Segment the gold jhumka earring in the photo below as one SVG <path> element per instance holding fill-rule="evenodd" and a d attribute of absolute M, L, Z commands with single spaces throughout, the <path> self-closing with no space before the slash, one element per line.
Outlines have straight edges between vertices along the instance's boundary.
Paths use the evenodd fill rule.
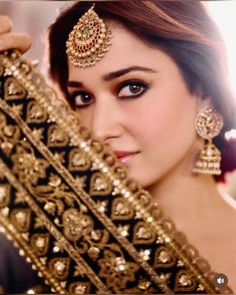
<path fill-rule="evenodd" d="M 220 165 L 221 159 L 221 153 L 212 142 L 212 139 L 217 136 L 220 132 L 223 126 L 223 119 L 221 115 L 217 112 L 210 108 L 205 108 L 197 114 L 196 123 L 196 130 L 199 136 L 203 137 L 207 141 L 202 149 L 200 153 L 193 169 L 193 172 L 198 173 L 216 175 L 220 175 L 221 173 Z"/>
<path fill-rule="evenodd" d="M 77 113 L 72 111 L 64 100 L 58 98 L 56 94 L 46 83 L 42 77 L 34 71 L 28 62 L 21 59 L 16 51 L 0 52 L 0 82 L 2 86 L 0 93 L 0 230 L 20 248 L 20 255 L 25 255 L 27 260 L 42 279 L 42 289 L 37 290 L 40 286 L 31 290 L 38 293 L 75 294 L 112 294 L 129 293 L 150 294 L 157 293 L 168 294 L 172 293 L 193 294 L 206 293 L 213 294 L 222 292 L 213 282 L 214 273 L 193 246 L 189 244 L 183 234 L 175 229 L 174 222 L 163 213 L 158 204 L 152 204 L 151 197 L 137 182 L 129 178 L 126 170 L 117 160 L 114 155 L 104 143 L 94 138 L 88 129 L 81 125 Z M 78 22 L 68 42 L 70 60 L 77 66 L 87 67 L 96 63 L 109 44 L 105 42 L 110 38 L 109 29 L 102 31 L 103 23 L 93 12 L 93 6 Z M 199 131 L 212 145 L 211 140 L 221 127 L 213 114 L 202 114 L 197 122 Z M 89 21 L 96 34 L 86 40 L 86 28 L 90 28 Z M 89 45 L 87 49 L 84 44 L 77 52 L 76 46 L 82 42 Z M 234 292 L 228 287 L 224 287 L 223 292 L 230 294 Z M 80 34 L 85 33 L 83 42 L 81 35 L 77 38 L 76 33 Z M 158 269 L 165 269 L 165 273 L 160 273 Z"/>
<path fill-rule="evenodd" d="M 110 29 L 104 22 L 97 14 L 94 10 L 95 3 L 79 20 L 70 33 L 68 39 L 66 43 L 66 52 L 71 63 L 78 67 L 84 68 L 95 65 L 104 55 L 108 50 L 109 45 L 111 44 L 111 40 L 112 34 Z"/>

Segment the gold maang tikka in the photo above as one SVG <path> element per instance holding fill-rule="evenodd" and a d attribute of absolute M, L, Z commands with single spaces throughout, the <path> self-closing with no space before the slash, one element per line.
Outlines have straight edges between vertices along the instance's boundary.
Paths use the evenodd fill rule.
<path fill-rule="evenodd" d="M 111 40 L 112 34 L 110 28 L 104 22 L 97 14 L 94 10 L 95 4 L 93 4 L 91 8 L 81 17 L 70 33 L 68 39 L 66 43 L 66 52 L 71 63 L 76 66 L 83 68 L 95 65 L 97 61 L 101 59 L 108 50 L 109 45 L 111 44 Z"/>
<path fill-rule="evenodd" d="M 213 109 L 209 108 L 205 108 L 197 114 L 196 123 L 196 130 L 199 135 L 207 141 L 204 145 L 198 157 L 192 172 L 199 173 L 215 175 L 220 175 L 221 173 L 220 165 L 221 161 L 221 153 L 212 142 L 212 139 L 217 136 L 220 132 L 223 126 L 223 119 L 221 115 Z"/>

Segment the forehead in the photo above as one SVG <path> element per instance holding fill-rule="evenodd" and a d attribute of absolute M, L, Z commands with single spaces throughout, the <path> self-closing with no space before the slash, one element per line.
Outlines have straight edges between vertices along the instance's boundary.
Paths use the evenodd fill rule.
<path fill-rule="evenodd" d="M 134 66 L 142 66 L 151 67 L 155 70 L 156 61 L 158 61 L 159 67 L 161 63 L 166 62 L 163 58 L 165 54 L 158 49 L 150 46 L 134 34 L 128 30 L 122 25 L 115 22 L 107 22 L 110 27 L 112 31 L 112 42 L 108 50 L 105 54 L 103 58 L 93 66 L 84 69 L 73 66 L 69 61 L 69 80 L 73 80 L 80 75 L 80 77 L 91 77 L 95 74 L 103 74 L 119 70 L 119 69 Z M 165 57 L 168 59 L 168 56 Z"/>

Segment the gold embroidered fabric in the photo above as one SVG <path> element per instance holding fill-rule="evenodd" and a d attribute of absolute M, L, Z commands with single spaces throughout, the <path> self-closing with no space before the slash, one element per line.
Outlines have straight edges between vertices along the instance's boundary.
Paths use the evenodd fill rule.
<path fill-rule="evenodd" d="M 158 205 L 151 205 L 149 194 L 134 181 L 128 178 L 126 170 L 116 159 L 107 146 L 95 139 L 89 130 L 82 126 L 76 113 L 70 110 L 66 103 L 57 98 L 56 94 L 45 82 L 43 78 L 33 70 L 28 62 L 22 60 L 16 52 L 0 54 L 0 79 L 1 83 L 0 98 L 0 222 L 1 230 L 16 243 L 28 261 L 55 293 L 75 293 L 79 294 L 94 293 L 106 294 L 117 293 L 208 293 L 231 292 L 229 288 L 220 290 L 214 287 L 213 281 L 214 275 L 206 261 L 199 257 L 197 250 L 187 242 L 183 234 L 177 232 L 172 221 L 163 214 Z"/>

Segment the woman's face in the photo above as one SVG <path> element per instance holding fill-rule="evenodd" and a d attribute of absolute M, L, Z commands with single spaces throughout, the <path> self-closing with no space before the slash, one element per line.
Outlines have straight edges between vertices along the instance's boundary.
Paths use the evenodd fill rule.
<path fill-rule="evenodd" d="M 195 130 L 195 118 L 199 108 L 199 99 L 190 94 L 186 87 L 178 68 L 172 59 L 160 50 L 150 47 L 124 28 L 113 23 L 111 27 L 113 36 L 112 44 L 102 60 L 94 66 L 83 69 L 76 67 L 69 63 L 69 71 L 68 90 L 79 114 L 83 124 L 91 128 L 96 136 L 109 144 L 122 163 L 127 165 L 130 176 L 139 181 L 144 188 L 154 184 L 172 171 L 186 169 L 190 171 L 197 151 L 197 138 Z"/>

